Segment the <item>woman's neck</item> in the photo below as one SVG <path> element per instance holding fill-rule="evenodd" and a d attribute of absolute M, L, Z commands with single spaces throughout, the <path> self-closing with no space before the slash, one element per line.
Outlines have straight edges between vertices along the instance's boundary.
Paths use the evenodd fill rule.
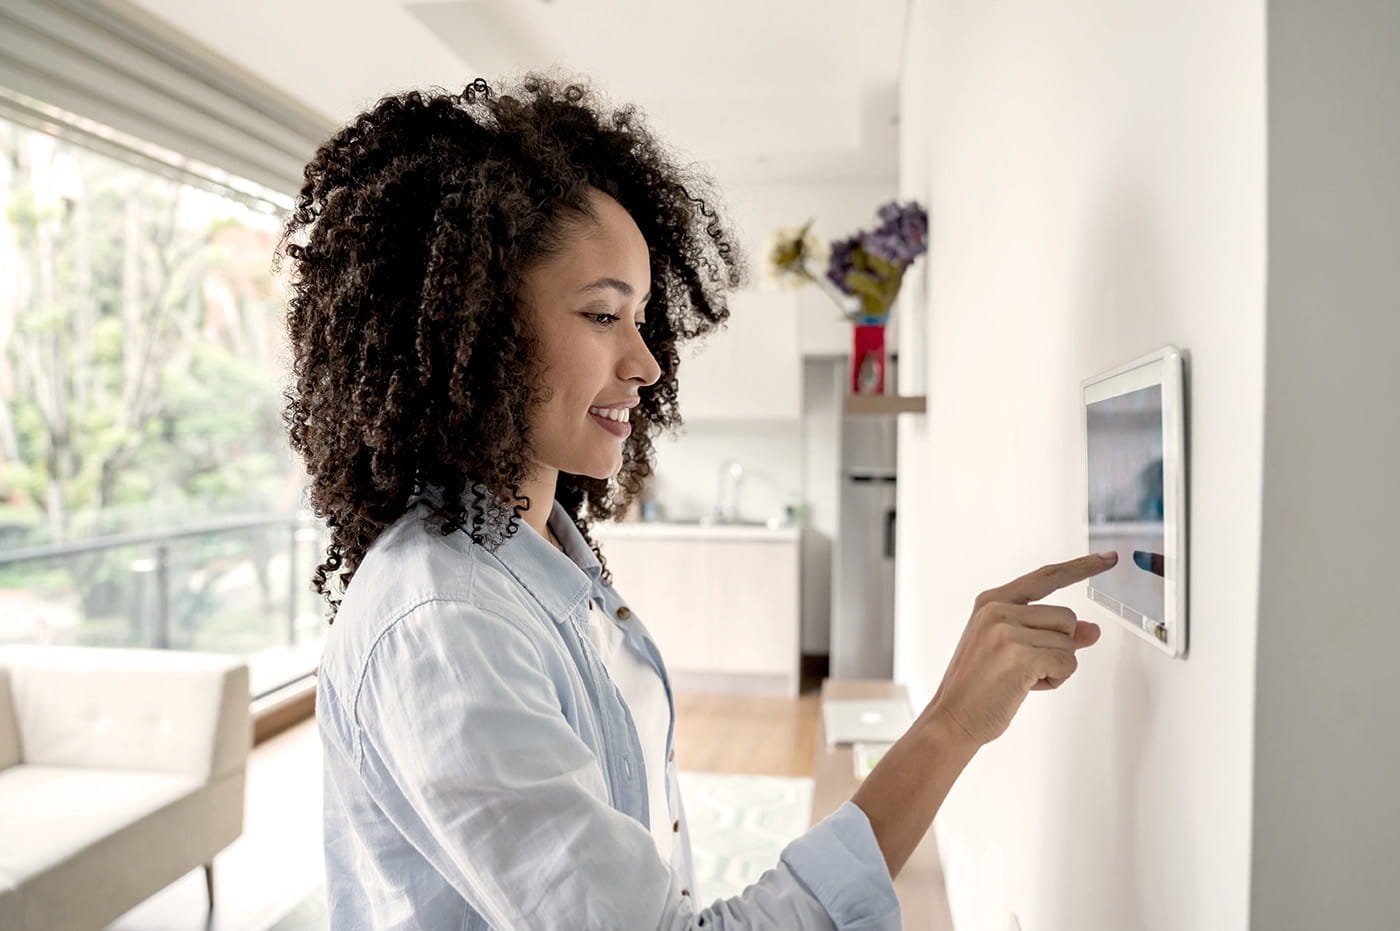
<path fill-rule="evenodd" d="M 544 538 L 550 540 L 547 524 L 552 508 L 558 480 L 558 470 L 541 465 L 533 476 L 521 485 L 520 494 L 530 499 L 530 507 L 521 512 L 522 519 Z"/>

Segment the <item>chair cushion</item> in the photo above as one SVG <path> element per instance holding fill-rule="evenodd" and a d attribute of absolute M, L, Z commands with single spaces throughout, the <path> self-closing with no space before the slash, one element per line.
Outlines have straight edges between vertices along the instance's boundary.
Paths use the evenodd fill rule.
<path fill-rule="evenodd" d="M 251 740 L 247 663 L 234 657 L 176 651 L 104 648 L 0 646 L 0 662 L 7 667 L 21 762 L 28 764 L 155 772 L 206 779 L 244 767 Z"/>
<path fill-rule="evenodd" d="M 14 712 L 9 672 L 5 665 L 0 665 L 0 770 L 18 764 L 21 758 L 17 722 Z M 3 886 L 0 884 L 0 896 L 3 896 Z"/>
<path fill-rule="evenodd" d="M 0 928 L 9 929 L 24 929 L 23 905 L 16 880 L 0 871 Z"/>
<path fill-rule="evenodd" d="M 0 927 L 17 931 L 85 931 L 105 925 L 194 866 L 209 861 L 241 831 L 243 777 L 241 772 L 212 784 L 172 775 L 20 764 L 0 772 L 0 892 Z"/>
<path fill-rule="evenodd" d="M 203 783 L 191 778 L 130 771 L 113 771 L 21 764 L 0 771 L 0 836 L 6 839 L 0 846 L 0 875 L 21 885 L 30 877 L 75 859 L 92 845 L 197 790 Z"/>

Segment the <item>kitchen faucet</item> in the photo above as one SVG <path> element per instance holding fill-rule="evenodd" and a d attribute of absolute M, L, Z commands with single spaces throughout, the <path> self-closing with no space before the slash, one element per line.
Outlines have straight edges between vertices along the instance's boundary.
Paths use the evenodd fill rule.
<path fill-rule="evenodd" d="M 714 513 L 714 522 L 718 524 L 734 523 L 737 519 L 740 489 L 744 474 L 744 468 L 737 459 L 728 459 L 720 464 L 717 493 L 717 502 Z"/>

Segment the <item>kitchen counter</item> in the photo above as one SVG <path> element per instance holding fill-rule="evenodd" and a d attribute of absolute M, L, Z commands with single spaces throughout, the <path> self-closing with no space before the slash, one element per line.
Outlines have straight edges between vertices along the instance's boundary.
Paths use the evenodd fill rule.
<path fill-rule="evenodd" d="M 595 533 L 616 585 L 657 642 L 676 690 L 713 691 L 797 695 L 800 669 L 800 527 L 769 528 L 755 524 L 706 525 L 675 522 L 624 522 L 596 525 Z"/>
<path fill-rule="evenodd" d="M 601 522 L 593 525 L 594 534 L 599 540 L 618 539 L 653 540 L 673 539 L 718 541 L 729 540 L 756 542 L 796 542 L 799 538 L 800 528 L 796 526 L 770 528 L 761 523 L 705 524 L 694 522 Z"/>

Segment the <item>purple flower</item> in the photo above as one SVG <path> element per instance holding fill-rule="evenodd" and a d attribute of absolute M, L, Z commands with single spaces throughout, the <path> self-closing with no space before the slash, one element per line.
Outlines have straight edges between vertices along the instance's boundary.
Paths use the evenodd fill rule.
<path fill-rule="evenodd" d="M 881 227 L 861 235 L 860 243 L 866 253 L 897 266 L 906 263 L 906 249 L 903 242 L 897 234 L 891 232 L 885 227 Z"/>
<path fill-rule="evenodd" d="M 861 245 L 861 234 L 857 234 L 842 240 L 834 241 L 831 245 L 827 273 L 827 278 L 846 295 L 852 295 L 856 292 L 847 284 L 847 277 L 855 268 L 855 249 Z"/>
<path fill-rule="evenodd" d="M 826 278 L 843 295 L 860 298 L 863 317 L 884 321 L 899 291 L 904 272 L 915 259 L 927 251 L 927 213 L 915 200 L 903 205 L 893 201 L 877 210 L 880 223 L 875 229 L 858 231 L 851 236 L 831 242 Z"/>
<path fill-rule="evenodd" d="M 867 251 L 893 264 L 905 266 L 927 251 L 927 213 L 915 200 L 901 207 L 896 201 L 883 206 L 877 211 L 881 226 L 862 237 L 862 244 Z"/>

